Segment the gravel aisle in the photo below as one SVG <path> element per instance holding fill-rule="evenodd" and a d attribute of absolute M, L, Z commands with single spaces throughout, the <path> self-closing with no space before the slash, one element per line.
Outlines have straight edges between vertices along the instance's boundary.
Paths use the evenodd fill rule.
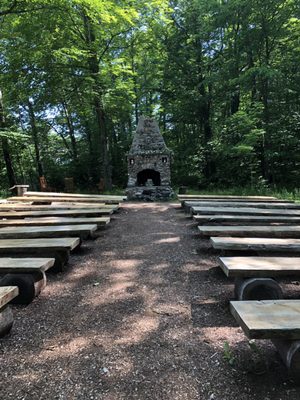
<path fill-rule="evenodd" d="M 49 276 L 48 284 L 42 295 L 26 308 L 14 307 L 16 321 L 11 335 L 0 341 L 0 399 L 50 400 L 54 399 L 157 400 L 300 400 L 300 392 L 289 378 L 273 347 L 265 342 L 250 347 L 241 330 L 236 325 L 228 310 L 228 302 L 232 295 L 233 286 L 217 268 L 217 257 L 211 254 L 207 241 L 198 239 L 196 227 L 176 207 L 166 204 L 126 204 L 107 230 L 101 232 L 97 240 L 87 242 L 77 254 L 71 257 L 70 268 L 66 273 Z"/>

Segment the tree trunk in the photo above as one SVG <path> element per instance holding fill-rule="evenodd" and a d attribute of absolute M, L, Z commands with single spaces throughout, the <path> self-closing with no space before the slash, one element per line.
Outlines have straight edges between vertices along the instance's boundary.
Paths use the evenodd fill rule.
<path fill-rule="evenodd" d="M 36 126 L 36 122 L 34 113 L 33 106 L 30 100 L 28 100 L 28 105 L 29 117 L 31 129 L 32 137 L 34 144 L 37 169 L 39 177 L 40 177 L 44 176 L 44 172 L 41 160 L 40 153 L 38 135 L 38 131 Z"/>
<path fill-rule="evenodd" d="M 2 137 L 1 142 L 4 160 L 6 165 L 7 175 L 10 187 L 16 185 L 16 179 L 10 153 L 10 149 L 8 140 L 6 137 Z M 4 112 L 4 108 L 2 94 L 1 89 L 0 92 L 0 130 L 3 130 L 6 126 L 6 124 Z"/>
<path fill-rule="evenodd" d="M 101 84 L 99 80 L 99 64 L 96 43 L 96 39 L 93 27 L 89 17 L 83 12 L 83 16 L 85 31 L 86 42 L 89 49 L 89 53 L 88 62 L 90 75 L 93 81 L 93 105 L 96 118 L 96 125 L 97 129 L 92 133 L 93 151 L 92 155 L 91 155 L 95 170 L 94 179 L 96 178 L 95 184 L 99 184 L 99 181 L 104 183 L 104 189 L 111 189 L 112 184 L 111 181 L 111 171 L 108 147 L 108 138 L 105 118 L 105 114 L 102 102 L 102 95 Z"/>

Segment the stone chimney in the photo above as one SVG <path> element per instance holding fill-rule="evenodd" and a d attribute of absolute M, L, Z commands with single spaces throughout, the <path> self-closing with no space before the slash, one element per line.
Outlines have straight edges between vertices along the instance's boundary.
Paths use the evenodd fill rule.
<path fill-rule="evenodd" d="M 128 154 L 128 176 L 127 195 L 129 199 L 154 200 L 163 199 L 167 200 L 172 196 L 173 192 L 171 188 L 170 166 L 171 158 L 171 151 L 167 148 L 159 129 L 157 121 L 151 118 L 147 118 L 142 116 L 139 120 L 136 132 L 133 139 L 132 145 Z"/>

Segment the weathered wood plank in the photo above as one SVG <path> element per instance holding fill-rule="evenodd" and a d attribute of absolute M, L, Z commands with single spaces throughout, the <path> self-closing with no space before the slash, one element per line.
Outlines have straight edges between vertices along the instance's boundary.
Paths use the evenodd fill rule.
<path fill-rule="evenodd" d="M 13 299 L 18 296 L 19 292 L 19 291 L 18 287 L 14 286 L 2 286 L 4 287 L 0 287 L 0 310 Z"/>
<path fill-rule="evenodd" d="M 13 197 L 7 198 L 8 204 L 18 203 L 18 204 L 22 203 L 23 204 L 33 205 L 37 202 L 39 204 L 35 206 L 43 206 L 42 203 L 48 203 L 44 205 L 45 206 L 50 206 L 49 202 L 50 203 L 55 203 L 51 206 L 62 207 L 79 207 L 83 208 L 87 206 L 94 207 L 94 208 L 99 207 L 108 207 L 113 205 L 109 204 L 102 200 L 102 201 L 95 199 L 90 199 L 84 200 L 86 199 L 62 198 L 55 198 L 57 197 L 50 198 L 46 197 L 42 198 L 35 197 L 31 197 L 25 196 L 27 197 Z M 3 207 L 3 204 L 0 205 Z"/>
<path fill-rule="evenodd" d="M 35 256 L 50 258 L 55 258 L 55 263 L 51 270 L 57 272 L 62 272 L 68 260 L 70 251 L 71 251 L 80 246 L 82 240 L 78 237 L 74 238 L 63 238 L 50 238 L 28 239 L 0 239 L 0 254 L 9 257 L 17 258 L 24 257 L 37 257 Z"/>
<path fill-rule="evenodd" d="M 207 237 L 213 236 L 248 237 L 285 238 L 300 238 L 300 226 L 298 225 L 291 226 L 287 225 L 283 226 L 256 226 L 198 226 L 198 229 L 201 235 Z"/>
<path fill-rule="evenodd" d="M 47 238 L 33 239 L 0 239 L 0 252 L 3 253 L 10 251 L 21 253 L 28 250 L 36 251 L 55 250 L 55 251 L 66 250 L 70 251 L 75 249 L 76 247 L 80 245 L 80 238 L 66 238 Z"/>
<path fill-rule="evenodd" d="M 291 340 L 300 339 L 300 300 L 265 300 L 261 301 L 230 301 L 230 309 L 232 314 L 247 336 L 252 339 L 282 339 Z"/>
<path fill-rule="evenodd" d="M 29 217 L 33 218 L 48 217 L 57 217 L 61 216 L 66 217 L 87 217 L 91 216 L 98 217 L 106 215 L 113 215 L 113 209 L 100 209 L 85 209 L 65 210 L 61 210 L 53 211 L 54 210 L 45 211 L 0 211 L 0 218 L 15 219 L 25 218 Z"/>
<path fill-rule="evenodd" d="M 181 201 L 190 200 L 204 200 L 204 201 L 209 199 L 211 201 L 215 200 L 218 201 L 222 200 L 223 201 L 232 201 L 236 200 L 243 201 L 264 201 L 262 202 L 269 201 L 273 201 L 277 202 L 277 201 L 281 202 L 282 200 L 276 198 L 271 196 L 247 196 L 217 195 L 178 195 L 178 199 Z"/>
<path fill-rule="evenodd" d="M 7 239 L 38 238 L 73 237 L 79 237 L 83 240 L 88 238 L 93 237 L 97 229 L 97 225 L 88 224 L 90 225 L 67 225 L 51 226 L 13 227 L 6 227 L 0 228 L 0 239 Z"/>
<path fill-rule="evenodd" d="M 50 197 L 70 198 L 75 199 L 73 198 L 80 199 L 92 199 L 99 200 L 107 202 L 115 202 L 113 201 L 120 202 L 126 200 L 127 196 L 111 195 L 91 195 L 81 194 L 69 193 L 47 192 L 41 192 L 27 191 L 24 195 L 23 197 L 37 197 L 41 198 Z"/>
<path fill-rule="evenodd" d="M 220 266 L 227 277 L 231 278 L 258 277 L 271 277 L 290 275 L 300 275 L 300 258 L 296 257 L 220 257 Z"/>
<path fill-rule="evenodd" d="M 290 216 L 300 216 L 300 210 L 273 209 L 254 208 L 246 207 L 237 208 L 227 207 L 192 207 L 190 211 L 194 214 L 206 214 L 204 215 L 211 214 L 218 215 L 222 214 L 241 215 L 255 215 L 262 216 L 266 215 L 273 216 L 271 215 Z"/>
<path fill-rule="evenodd" d="M 0 220 L 0 228 L 7 226 L 48 226 L 67 225 L 90 224 L 96 224 L 98 228 L 106 225 L 110 223 L 110 217 L 97 217 L 75 218 L 53 217 L 43 217 L 41 218 L 34 218 L 14 219 Z"/>
<path fill-rule="evenodd" d="M 185 201 L 184 206 L 187 211 L 194 207 L 220 207 L 243 208 L 250 208 L 277 209 L 300 209 L 300 204 L 298 203 L 281 202 L 276 203 L 268 202 L 214 202 L 213 204 L 210 202 L 195 202 Z"/>
<path fill-rule="evenodd" d="M 36 205 L 29 203 L 7 203 L 3 204 L 3 202 L 0 206 L 0 211 L 46 211 L 67 210 L 96 209 L 106 209 L 116 211 L 119 209 L 119 205 L 110 205 L 101 203 L 100 205 L 96 204 L 89 204 L 83 203 L 79 204 L 59 203 L 61 204 L 54 203 L 47 205 Z"/>
<path fill-rule="evenodd" d="M 296 224 L 300 223 L 300 217 L 286 216 L 266 216 L 244 215 L 216 215 L 210 214 L 212 215 L 194 215 L 193 218 L 198 224 L 213 223 L 244 223 L 242 224 L 249 223 L 271 223 L 292 224 Z"/>
<path fill-rule="evenodd" d="M 214 249 L 223 250 L 246 251 L 259 251 L 290 252 L 300 252 L 300 239 L 292 239 L 258 238 L 243 238 L 221 237 L 211 237 L 210 240 Z"/>
<path fill-rule="evenodd" d="M 55 260 L 54 258 L 10 258 L 0 257 L 0 274 L 7 273 L 34 273 L 38 271 L 44 272 L 51 268 L 54 264 Z"/>

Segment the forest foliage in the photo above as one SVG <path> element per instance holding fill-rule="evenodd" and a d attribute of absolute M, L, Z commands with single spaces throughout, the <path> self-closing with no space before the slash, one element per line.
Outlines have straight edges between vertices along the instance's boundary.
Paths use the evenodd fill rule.
<path fill-rule="evenodd" d="M 100 184 L 109 191 L 113 186 L 124 187 L 127 181 L 127 167 L 126 156 L 139 115 L 147 115 L 157 118 L 168 146 L 173 152 L 172 178 L 174 185 L 185 185 L 197 188 L 223 188 L 235 186 L 291 188 L 299 187 L 300 173 L 300 6 L 297 0 L 99 0 L 2 0 L 0 6 L 0 144 L 1 150 L 0 189 L 16 183 L 28 183 L 34 188 L 38 187 L 39 177 L 45 177 L 49 186 L 57 190 L 64 189 L 64 178 L 73 176 L 78 190 L 95 190 Z"/>

